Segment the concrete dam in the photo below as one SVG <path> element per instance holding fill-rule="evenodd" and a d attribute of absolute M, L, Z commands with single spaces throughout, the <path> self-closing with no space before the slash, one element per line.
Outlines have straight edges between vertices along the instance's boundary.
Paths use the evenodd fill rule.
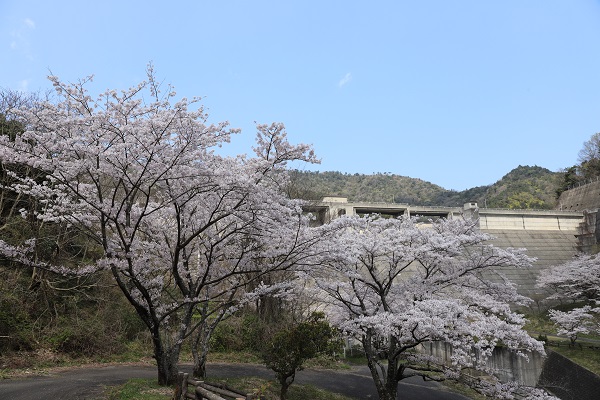
<path fill-rule="evenodd" d="M 480 208 L 476 202 L 467 203 L 462 207 L 415 206 L 406 204 L 366 202 L 350 202 L 344 197 L 327 197 L 306 206 L 305 210 L 315 215 L 314 225 L 325 224 L 343 215 L 363 215 L 375 213 L 391 217 L 404 215 L 416 217 L 424 222 L 441 218 L 471 218 L 476 221 L 478 229 L 493 236 L 492 244 L 502 248 L 525 248 L 527 255 L 537 258 L 531 268 L 504 270 L 504 275 L 514 283 L 520 293 L 534 300 L 530 307 L 532 312 L 545 312 L 550 304 L 543 302 L 549 294 L 536 287 L 537 278 L 547 268 L 567 262 L 580 252 L 600 253 L 600 180 L 564 192 L 559 199 L 556 210 L 516 210 Z M 553 351 L 546 360 L 540 354 L 533 354 L 528 362 L 503 348 L 496 348 L 492 356 L 487 362 L 488 366 L 495 368 L 497 377 L 502 381 L 515 381 L 528 386 L 544 387 L 560 398 L 596 398 L 600 384 L 599 377 Z M 421 350 L 449 361 L 453 351 L 448 343 L 435 342 L 424 345 Z"/>
<path fill-rule="evenodd" d="M 467 203 L 462 207 L 415 206 L 406 204 L 366 202 L 348 202 L 348 198 L 332 196 L 306 206 L 305 209 L 316 217 L 314 224 L 319 225 L 327 223 L 333 219 L 343 215 L 363 215 L 375 213 L 393 217 L 404 215 L 421 218 L 425 221 L 441 218 L 460 218 L 464 217 L 476 219 L 480 230 L 495 237 L 491 243 L 502 248 L 527 248 L 527 255 L 537 259 L 531 268 L 506 270 L 504 275 L 517 285 L 520 293 L 533 299 L 537 304 L 548 295 L 535 286 L 538 275 L 546 268 L 569 261 L 577 252 L 586 250 L 585 244 L 586 232 L 589 228 L 590 212 L 575 210 L 516 210 L 479 208 L 476 202 Z"/>

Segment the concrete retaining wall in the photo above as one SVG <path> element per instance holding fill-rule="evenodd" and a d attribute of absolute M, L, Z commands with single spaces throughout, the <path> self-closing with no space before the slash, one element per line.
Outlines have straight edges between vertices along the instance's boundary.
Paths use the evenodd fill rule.
<path fill-rule="evenodd" d="M 566 210 L 579 211 L 590 210 L 600 208 L 600 181 L 595 181 L 563 192 L 559 198 L 556 209 L 561 210 Z"/>
<path fill-rule="evenodd" d="M 594 400 L 600 398 L 600 377 L 563 356 L 548 349 L 548 354 L 545 358 L 536 353 L 529 355 L 528 360 L 505 348 L 495 348 L 492 357 L 487 360 L 487 365 L 497 371 L 496 375 L 502 382 L 514 381 L 526 386 L 543 388 L 561 399 L 568 400 Z M 428 343 L 422 350 L 450 363 L 452 353 L 452 346 L 442 342 Z"/>
<path fill-rule="evenodd" d="M 496 370 L 496 376 L 503 382 L 513 381 L 526 386 L 535 387 L 542 372 L 544 363 L 544 359 L 540 354 L 536 353 L 529 355 L 528 359 L 524 358 L 505 348 L 497 347 L 490 358 L 486 361 L 486 365 Z M 438 358 L 451 364 L 452 348 L 450 344 L 443 342 L 434 342 L 425 344 L 421 350 Z"/>
<path fill-rule="evenodd" d="M 580 366 L 563 356 L 550 350 L 548 356 L 545 361 L 543 369 L 538 382 L 538 386 L 545 389 L 561 399 L 568 400 L 594 400 L 600 398 L 600 377 Z"/>

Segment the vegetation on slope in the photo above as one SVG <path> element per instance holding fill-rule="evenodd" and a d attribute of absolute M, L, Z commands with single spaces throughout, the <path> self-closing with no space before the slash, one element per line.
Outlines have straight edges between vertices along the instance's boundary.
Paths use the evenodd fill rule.
<path fill-rule="evenodd" d="M 560 181 L 560 174 L 552 172 L 548 169 L 536 166 L 518 166 L 493 185 L 488 188 L 485 195 L 485 201 L 488 207 L 495 208 L 524 209 L 550 209 L 555 206 L 556 198 L 555 194 Z"/>
<path fill-rule="evenodd" d="M 560 175 L 559 185 L 556 191 L 557 198 L 565 191 L 577 185 L 596 180 L 600 177 L 600 132 L 592 135 L 588 141 L 584 142 L 583 146 L 578 155 L 578 164 L 572 166 L 564 169 Z"/>
<path fill-rule="evenodd" d="M 521 209 L 552 209 L 555 204 L 555 194 L 560 182 L 561 174 L 536 166 L 518 166 L 493 185 L 476 187 L 462 191 L 447 190 L 437 185 L 419 179 L 384 173 L 370 175 L 341 173 L 333 171 L 321 172 L 293 171 L 292 182 L 288 190 L 289 196 L 311 200 L 321 200 L 324 196 L 333 195 L 347 197 L 350 201 L 407 203 L 416 205 L 461 206 L 467 202 L 476 201 L 483 207 Z"/>
<path fill-rule="evenodd" d="M 434 204 L 440 193 L 446 191 L 441 187 L 419 179 L 396 175 L 379 173 L 374 175 L 351 174 L 334 171 L 318 172 L 292 171 L 292 184 L 288 191 L 290 196 L 312 200 L 319 200 L 325 196 L 335 195 L 347 197 L 352 201 L 364 201 L 429 204 Z"/>

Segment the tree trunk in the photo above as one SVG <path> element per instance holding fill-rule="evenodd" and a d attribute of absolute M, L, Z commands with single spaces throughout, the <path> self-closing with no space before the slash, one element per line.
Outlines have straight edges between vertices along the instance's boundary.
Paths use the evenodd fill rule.
<path fill-rule="evenodd" d="M 397 391 L 399 378 L 398 373 L 398 357 L 393 355 L 397 354 L 396 353 L 397 347 L 397 340 L 393 336 L 389 336 L 389 345 L 387 357 L 387 376 L 385 382 L 385 386 L 386 392 L 390 399 L 396 399 L 397 395 Z"/>
<path fill-rule="evenodd" d="M 287 393 L 289 386 L 287 383 L 283 382 L 285 383 L 281 383 L 280 396 L 280 400 L 286 400 L 287 398 Z"/>
<path fill-rule="evenodd" d="M 166 350 L 159 334 L 153 335 L 154 355 L 157 363 L 158 377 L 158 384 L 162 386 L 167 386 L 175 384 L 177 380 L 178 370 L 178 365 L 177 365 L 179 358 L 180 347 L 176 345 Z"/>
<path fill-rule="evenodd" d="M 196 346 L 192 346 L 192 351 L 194 364 L 193 371 L 193 377 L 203 380 L 206 378 L 206 371 L 207 351 L 205 352 L 203 348 L 199 353 Z"/>
<path fill-rule="evenodd" d="M 206 366 L 207 358 L 210 347 L 210 338 L 216 326 L 215 322 L 209 325 L 208 326 L 205 320 L 196 330 L 192 338 L 192 352 L 194 365 L 193 372 L 193 376 L 196 378 L 202 379 L 206 378 Z M 222 318 L 219 315 L 217 322 Z"/>
<path fill-rule="evenodd" d="M 367 362 L 378 393 L 379 399 L 382 400 L 396 400 L 398 383 L 396 379 L 390 379 L 391 376 L 389 366 L 387 370 L 378 370 L 379 367 L 376 361 L 377 359 L 376 349 L 371 344 L 372 337 L 370 335 L 366 335 L 362 341 L 364 351 L 367 358 Z M 392 368 L 395 368 L 395 363 L 392 363 Z"/>
<path fill-rule="evenodd" d="M 295 373 L 291 375 L 282 376 L 278 376 L 281 387 L 280 392 L 280 400 L 286 400 L 287 398 L 287 393 L 289 388 L 294 381 L 295 377 Z"/>
<path fill-rule="evenodd" d="M 385 384 L 385 396 L 388 396 L 386 397 L 382 396 L 381 392 L 380 395 L 380 399 L 391 400 L 396 400 L 397 396 L 397 393 L 398 383 L 395 379 L 393 380 L 388 380 Z"/>

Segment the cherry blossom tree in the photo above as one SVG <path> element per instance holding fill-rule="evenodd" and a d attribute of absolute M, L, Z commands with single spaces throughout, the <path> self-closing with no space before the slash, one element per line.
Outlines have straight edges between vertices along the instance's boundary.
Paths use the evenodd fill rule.
<path fill-rule="evenodd" d="M 576 308 L 567 312 L 551 309 L 549 312 L 550 319 L 559 327 L 557 334 L 566 336 L 570 339 L 571 345 L 575 345 L 576 340 L 580 334 L 587 334 L 594 326 L 592 321 L 594 317 L 593 312 L 597 312 L 600 311 L 599 309 L 593 309 L 588 304 L 580 308 Z"/>
<path fill-rule="evenodd" d="M 561 265 L 555 266 L 538 278 L 538 287 L 549 289 L 553 292 L 547 299 L 579 303 L 582 306 L 567 312 L 556 310 L 549 310 L 550 319 L 559 327 L 558 334 L 568 336 L 573 346 L 579 334 L 588 333 L 592 330 L 600 332 L 600 326 L 597 322 L 597 315 L 600 311 L 600 307 L 596 307 L 600 301 L 600 259 L 598 254 L 594 255 L 579 254 L 571 260 Z"/>
<path fill-rule="evenodd" d="M 58 98 L 56 102 L 44 101 L 20 111 L 20 121 L 26 130 L 12 140 L 0 136 L 0 161 L 4 165 L 25 165 L 44 172 L 43 179 L 33 179 L 17 171 L 10 174 L 14 181 L 7 188 L 34 198 L 43 206 L 33 216 L 48 223 L 65 224 L 79 229 L 102 248 L 103 256 L 89 265 L 74 267 L 37 265 L 60 273 L 82 275 L 104 270 L 110 271 L 116 283 L 146 326 L 152 338 L 160 385 L 172 383 L 176 376 L 180 350 L 184 340 L 210 319 L 211 313 L 201 311 L 207 303 L 218 304 L 217 311 L 233 307 L 250 280 L 259 280 L 264 274 L 308 262 L 306 251 L 315 239 L 305 235 L 308 218 L 302 215 L 300 204 L 281 195 L 281 189 L 286 183 L 285 163 L 292 160 L 317 161 L 309 146 L 288 144 L 283 124 L 258 125 L 255 157 L 226 157 L 216 154 L 214 149 L 227 143 L 236 130 L 229 128 L 226 122 L 210 125 L 198 99 L 174 101 L 175 93 L 170 86 L 163 94 L 150 65 L 147 80 L 126 91 L 106 91 L 93 100 L 86 87 L 91 78 L 69 85 L 51 76 Z M 0 249 L 4 255 L 34 264 L 36 260 L 28 260 L 26 250 L 35 244 L 12 246 L 0 241 Z"/>
<path fill-rule="evenodd" d="M 317 230 L 308 229 L 308 217 L 304 216 L 300 207 L 294 208 L 273 202 L 277 197 L 272 193 L 255 206 L 265 208 L 260 214 L 257 208 L 253 209 L 252 220 L 247 220 L 248 226 L 244 229 L 238 225 L 235 232 L 229 232 L 221 227 L 212 238 L 207 238 L 198 243 L 198 249 L 195 255 L 199 257 L 206 266 L 202 270 L 213 275 L 202 277 L 208 281 L 200 289 L 198 303 L 196 307 L 192 353 L 194 358 L 194 374 L 199 377 L 205 377 L 205 366 L 212 333 L 220 321 L 247 304 L 252 304 L 259 298 L 266 296 L 286 296 L 291 286 L 288 280 L 271 280 L 273 274 L 293 268 L 311 266 L 317 262 L 313 248 L 320 239 Z M 220 270 L 226 274 L 220 282 L 214 274 Z M 281 197 L 286 204 L 291 202 Z M 225 264 L 229 269 L 221 269 Z"/>
<path fill-rule="evenodd" d="M 429 224 L 420 224 L 411 218 L 386 219 L 376 216 L 339 218 L 329 225 L 337 232 L 333 238 L 323 243 L 327 250 L 321 267 L 305 275 L 305 279 L 311 279 L 315 296 L 320 296 L 332 323 L 362 344 L 380 399 L 389 400 L 396 399 L 398 382 L 408 377 L 419 376 L 426 380 L 460 379 L 467 368 L 493 373 L 485 362 L 499 343 L 525 357 L 530 352 L 544 353 L 543 345 L 529 336 L 522 328 L 525 322 L 522 316 L 511 310 L 509 304 L 524 305 L 529 301 L 515 291 L 515 286 L 499 275 L 505 267 L 528 267 L 531 261 L 522 250 L 497 248 L 485 242 L 491 237 L 476 230 L 473 222 L 461 219 L 445 220 Z M 470 379 L 468 383 L 482 391 L 500 397 L 510 398 L 517 386 L 512 383 L 490 383 L 484 379 Z M 426 349 L 437 343 L 451 345 L 452 351 L 451 360 L 442 360 Z M 529 394 L 543 398 L 547 395 L 532 390 Z M 497 279 L 488 279 L 493 274 Z"/>
<path fill-rule="evenodd" d="M 550 300 L 562 300 L 581 301 L 592 304 L 600 300 L 600 258 L 599 254 L 593 255 L 579 254 L 571 260 L 561 265 L 555 266 L 551 268 L 545 273 L 541 275 L 538 280 L 538 287 L 549 289 L 553 292 L 549 297 Z"/>

